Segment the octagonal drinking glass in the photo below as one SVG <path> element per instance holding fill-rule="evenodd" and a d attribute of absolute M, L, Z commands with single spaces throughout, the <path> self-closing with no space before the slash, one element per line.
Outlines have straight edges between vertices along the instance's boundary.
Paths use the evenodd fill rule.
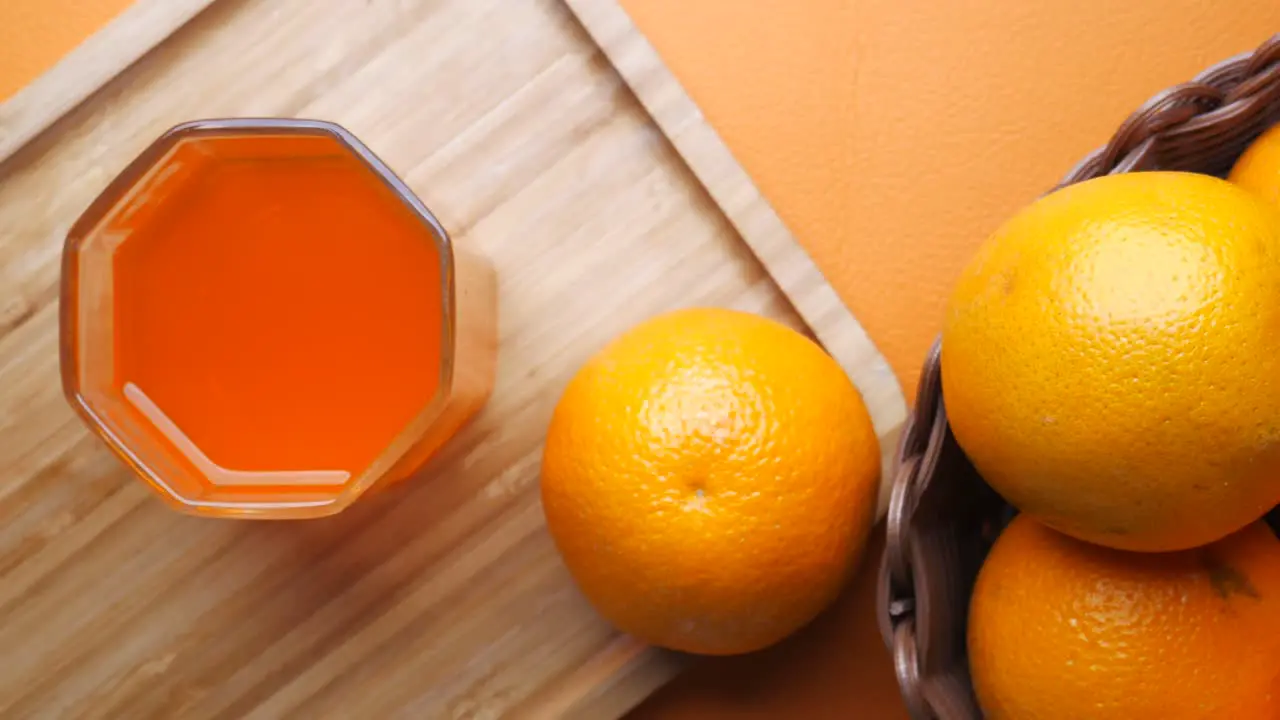
<path fill-rule="evenodd" d="M 338 513 L 368 489 L 413 474 L 484 405 L 492 389 L 496 360 L 496 282 L 491 264 L 481 254 L 456 247 L 438 220 L 396 175 L 352 134 L 331 122 L 281 119 L 232 119 L 189 122 L 164 133 L 116 178 L 73 225 L 64 247 L 60 322 L 62 383 L 69 402 L 93 432 L 157 494 L 183 512 L 219 517 L 304 518 Z"/>

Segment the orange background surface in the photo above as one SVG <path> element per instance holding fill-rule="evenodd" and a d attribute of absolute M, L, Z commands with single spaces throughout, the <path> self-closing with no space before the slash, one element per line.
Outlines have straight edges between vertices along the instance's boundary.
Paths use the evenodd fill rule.
<path fill-rule="evenodd" d="M 950 3 L 927 0 L 620 0 L 883 351 L 911 393 L 920 360 L 937 329 L 950 282 L 976 246 L 1010 212 L 1054 183 L 1080 156 L 1102 142 L 1127 113 L 1153 92 L 1280 31 L 1280 4 L 1269 0 L 1056 0 Z M 882 541 L 877 539 L 853 584 L 833 609 L 800 634 L 762 654 L 703 662 L 633 712 L 632 720 L 806 717 L 905 718 L 890 664 L 875 629 L 873 610 L 875 570 Z M 129 4 L 129 0 L 0 0 L 0 102 L 35 77 Z"/>
<path fill-rule="evenodd" d="M 112 19 L 131 4 L 131 0 L 0 0 L 0 102 L 4 101 L 48 69 L 83 40 Z"/>
<path fill-rule="evenodd" d="M 1086 152 L 1103 143 L 1125 116 L 1154 92 L 1189 78 L 1213 62 L 1253 47 L 1280 28 L 1280 2 L 1269 0 L 1005 0 L 982 2 L 915 0 L 620 0 L 896 370 L 912 396 L 919 366 L 937 330 L 950 284 L 974 249 L 1013 210 L 1055 184 Z"/>

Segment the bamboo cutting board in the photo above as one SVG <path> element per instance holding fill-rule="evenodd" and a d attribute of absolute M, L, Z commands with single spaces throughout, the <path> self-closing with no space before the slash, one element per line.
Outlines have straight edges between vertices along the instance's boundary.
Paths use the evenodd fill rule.
<path fill-rule="evenodd" d="M 640 645 L 605 626 L 572 587 L 543 528 L 536 487 L 542 433 L 559 391 L 580 362 L 623 328 L 664 309 L 699 304 L 739 307 L 804 327 L 785 297 L 562 4 L 555 0 L 341 0 L 319 6 L 307 0 L 221 0 L 0 167 L 0 717 L 367 718 L 616 717 L 678 670 L 680 659 Z M 61 398 L 57 375 L 56 298 L 61 237 L 81 210 L 125 163 L 169 125 L 200 116 L 312 116 L 342 123 L 380 154 L 444 221 L 460 244 L 481 248 L 495 260 L 501 280 L 500 368 L 495 396 L 485 411 L 419 478 L 369 497 L 334 519 L 289 523 L 214 522 L 177 515 L 151 496 L 80 427 Z M 880 427 L 891 427 L 902 407 L 877 399 L 890 396 L 852 353 L 841 359 L 862 383 Z"/>
<path fill-rule="evenodd" d="M 12 96 L 0 91 L 0 162 L 6 158 L 162 41 L 210 4 L 213 0 L 137 0 L 100 28 L 78 43 L 49 68 L 24 85 Z M 0 19 L 14 22 L 2 32 L 17 33 L 23 32 L 23 24 L 13 21 L 23 19 L 38 27 L 64 21 L 56 13 L 78 10 L 84 14 L 96 14 L 98 8 L 81 8 L 63 1 L 18 6 L 31 0 L 9 0 L 15 5 L 0 9 Z M 20 51 L 25 38 L 10 38 L 14 53 Z M 25 58 L 14 58 L 15 64 L 23 67 Z M 0 58 L 4 57 L 5 50 L 0 49 Z"/>

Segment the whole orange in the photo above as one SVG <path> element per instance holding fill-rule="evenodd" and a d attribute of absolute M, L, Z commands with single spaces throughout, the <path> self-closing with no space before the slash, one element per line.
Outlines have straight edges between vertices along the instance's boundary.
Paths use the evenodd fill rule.
<path fill-rule="evenodd" d="M 1145 172 L 1104 177 L 1063 188 L 1027 206 L 990 237 L 958 280 L 945 317 L 941 363 L 946 406 L 956 439 L 986 480 L 1012 504 L 1062 532 L 1107 546 L 1148 552 L 1184 549 L 1221 538 L 1259 518 L 1280 501 L 1280 211 L 1224 180 L 1191 173 Z"/>
<path fill-rule="evenodd" d="M 836 362 L 811 340 L 777 321 L 726 309 L 686 309 L 651 318 L 620 336 L 585 364 L 567 386 L 551 418 L 542 466 L 542 500 L 550 532 L 579 588 L 608 621 L 649 644 L 687 652 L 722 655 L 748 652 L 770 645 L 806 624 L 835 598 L 856 564 L 873 521 L 879 476 L 879 446 L 861 396 Z"/>
<path fill-rule="evenodd" d="M 1280 206 L 1280 125 L 1276 125 L 1252 142 L 1235 164 L 1228 177 L 1230 181 L 1248 190 L 1271 204 Z"/>
<path fill-rule="evenodd" d="M 1257 522 L 1210 546 L 1171 553 L 1134 553 L 1100 547 L 1062 535 L 1021 514 L 1002 533 L 981 569 L 972 597 L 968 630 L 969 657 L 974 688 L 987 720 L 1275 720 L 1280 717 L 1280 542 L 1267 526 Z"/>

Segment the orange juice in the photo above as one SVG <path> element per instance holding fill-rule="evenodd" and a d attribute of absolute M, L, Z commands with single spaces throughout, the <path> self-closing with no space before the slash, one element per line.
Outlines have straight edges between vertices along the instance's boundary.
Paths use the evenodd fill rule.
<path fill-rule="evenodd" d="M 64 380 L 74 405 L 103 439 L 155 489 L 183 509 L 204 514 L 301 517 L 334 513 L 379 480 L 403 477 L 421 465 L 483 402 L 492 387 L 495 301 L 492 271 L 484 259 L 456 248 L 426 209 L 365 147 L 336 125 L 298 121 L 222 121 L 187 125 L 170 132 L 123 174 L 76 225 L 69 237 L 64 274 Z"/>

